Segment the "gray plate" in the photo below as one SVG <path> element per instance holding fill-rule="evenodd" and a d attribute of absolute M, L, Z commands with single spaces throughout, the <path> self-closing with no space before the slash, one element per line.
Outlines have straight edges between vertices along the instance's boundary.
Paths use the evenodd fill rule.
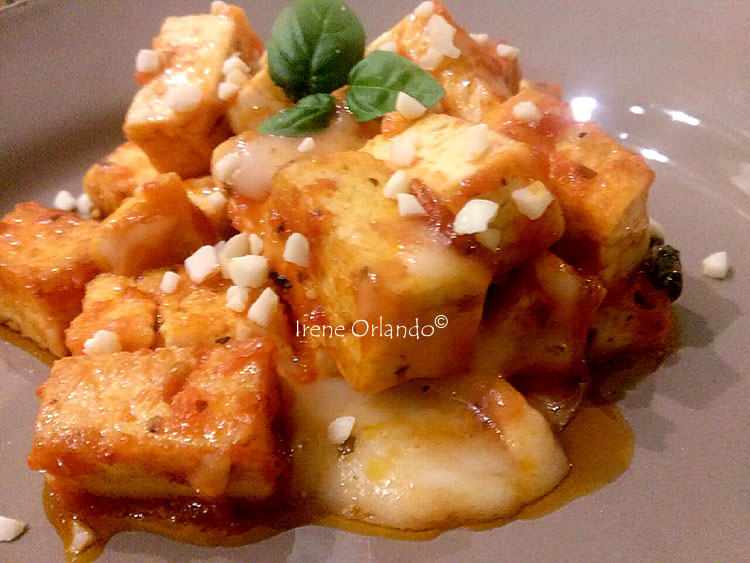
<path fill-rule="evenodd" d="M 453 561 L 544 560 L 740 560 L 750 556 L 749 442 L 748 437 L 750 295 L 750 4 L 743 2 L 615 2 L 473 1 L 450 3 L 459 22 L 470 30 L 498 36 L 522 48 L 521 59 L 526 76 L 562 82 L 568 98 L 588 95 L 598 101 L 592 117 L 613 135 L 627 134 L 622 143 L 637 151 L 645 149 L 657 174 L 650 205 L 651 214 L 665 224 L 670 242 L 682 249 L 686 278 L 685 293 L 676 306 L 684 345 L 657 372 L 628 392 L 619 406 L 635 432 L 636 448 L 630 468 L 617 481 L 538 520 L 516 522 L 486 532 L 451 531 L 430 542 L 416 543 L 359 536 L 314 526 L 290 531 L 256 545 L 234 549 L 195 548 L 145 534 L 125 533 L 111 541 L 102 559 L 106 561 L 203 560 Z M 80 179 L 87 166 L 121 142 L 119 126 L 135 87 L 131 77 L 135 52 L 149 43 L 164 16 L 207 11 L 208 1 L 57 3 L 30 0 L 21 6 L 0 11 L 0 204 L 3 213 L 25 198 L 50 203 L 57 189 L 80 192 Z M 41 509 L 41 478 L 25 468 L 37 404 L 33 391 L 47 374 L 45 366 L 13 346 L 0 341 L 0 514 L 29 521 L 29 531 L 16 542 L 0 545 L 0 561 L 61 561 L 61 545 Z M 371 36 L 397 21 L 407 8 L 404 2 L 351 0 Z M 728 250 L 735 273 L 725 282 L 700 277 L 700 259 L 717 250 Z M 278 3 L 257 0 L 243 2 L 260 35 L 266 38 Z"/>

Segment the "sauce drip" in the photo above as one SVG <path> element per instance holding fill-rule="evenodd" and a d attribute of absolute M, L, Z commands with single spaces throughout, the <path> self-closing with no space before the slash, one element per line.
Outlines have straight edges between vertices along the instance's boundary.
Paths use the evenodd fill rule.
<path fill-rule="evenodd" d="M 109 539 L 120 531 L 143 531 L 158 534 L 174 540 L 193 544 L 235 546 L 258 542 L 295 527 L 313 525 L 337 528 L 357 534 L 415 541 L 431 540 L 442 533 L 442 529 L 417 532 L 397 530 L 348 520 L 326 512 L 312 503 L 295 504 L 280 500 L 251 504 L 216 504 L 205 502 L 113 501 L 78 495 L 74 496 L 56 488 L 53 480 L 48 480 L 44 492 L 44 507 L 49 519 L 62 539 L 70 562 L 90 562 L 100 555 Z M 614 481 L 628 467 L 633 451 L 633 434 L 614 405 L 585 399 L 576 415 L 559 436 L 571 464 L 571 471 L 552 492 L 524 507 L 513 517 L 467 526 L 475 531 L 496 528 L 514 520 L 539 518 L 582 496 L 586 495 Z M 93 531 L 94 542 L 78 554 L 71 553 L 72 523 L 77 518 Z"/>

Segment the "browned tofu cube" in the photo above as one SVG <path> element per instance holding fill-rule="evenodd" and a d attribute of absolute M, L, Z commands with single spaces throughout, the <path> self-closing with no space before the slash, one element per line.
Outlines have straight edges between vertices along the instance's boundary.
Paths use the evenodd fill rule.
<path fill-rule="evenodd" d="M 363 392 L 377 392 L 408 379 L 419 377 L 444 377 L 459 374 L 466 368 L 482 312 L 483 301 L 493 272 L 478 259 L 460 253 L 430 227 L 427 217 L 401 217 L 395 200 L 384 197 L 382 188 L 393 172 L 386 164 L 362 152 L 348 152 L 295 163 L 278 172 L 266 208 L 264 249 L 273 269 L 290 282 L 281 295 L 292 305 L 298 335 L 311 345 L 325 348 L 352 387 Z M 305 236 L 309 245 L 309 267 L 284 259 L 286 246 L 294 232 L 297 243 Z M 296 256 L 293 243 L 286 258 Z M 434 329 L 413 329 L 417 323 Z"/>
<path fill-rule="evenodd" d="M 415 157 L 410 165 L 400 166 L 410 181 L 410 191 L 419 199 L 435 224 L 445 231 L 446 236 L 455 237 L 455 219 L 464 206 L 472 199 L 491 200 L 498 205 L 497 214 L 488 227 L 495 230 L 497 237 L 489 252 L 478 249 L 486 261 L 493 265 L 496 276 L 501 278 L 509 271 L 531 258 L 539 255 L 561 237 L 565 227 L 559 203 L 549 194 L 548 204 L 538 216 L 531 216 L 515 202 L 516 190 L 527 190 L 530 184 L 546 183 L 546 159 L 541 159 L 532 147 L 491 130 L 487 131 L 487 148 L 478 155 L 469 154 L 471 132 L 475 124 L 462 119 L 442 114 L 429 114 L 413 123 L 402 135 L 415 138 Z M 388 160 L 395 145 L 400 142 L 401 136 L 393 137 L 379 135 L 367 143 L 363 150 L 382 160 Z M 461 245 L 479 246 L 474 236 L 462 235 L 455 241 Z"/>
<path fill-rule="evenodd" d="M 607 287 L 627 277 L 644 258 L 649 245 L 647 206 L 648 192 L 655 175 L 641 156 L 624 148 L 593 123 L 581 123 L 569 128 L 550 157 L 550 187 L 560 202 L 565 217 L 566 233 L 555 249 L 567 262 L 589 274 L 598 275 Z"/>
<path fill-rule="evenodd" d="M 64 331 L 70 322 L 80 311 L 86 283 L 100 271 L 88 252 L 98 231 L 98 224 L 81 218 L 73 213 L 48 208 L 33 202 L 27 202 L 18 205 L 0 221 L 0 322 L 4 323 L 58 356 L 65 356 L 68 352 L 65 345 Z"/>
<path fill-rule="evenodd" d="M 379 37 L 367 50 L 372 51 L 387 42 L 396 42 L 397 53 L 419 64 L 431 45 L 428 27 L 431 17 L 440 17 L 456 29 L 453 39 L 454 46 L 461 52 L 455 59 L 445 55 L 430 72 L 444 88 L 445 95 L 441 102 L 444 112 L 475 122 L 486 122 L 485 116 L 493 111 L 497 105 L 518 92 L 520 73 L 517 57 L 499 56 L 495 44 L 488 42 L 477 42 L 461 27 L 457 25 L 441 2 L 434 2 L 434 13 L 427 16 L 410 14 L 390 30 Z"/>
<path fill-rule="evenodd" d="M 548 251 L 537 260 L 530 262 L 511 272 L 506 281 L 491 288 L 488 294 L 477 346 L 475 370 L 481 373 L 489 373 L 541 375 L 547 380 L 559 381 L 585 370 L 585 355 L 588 336 L 596 312 L 606 293 L 597 281 L 579 275 L 573 268 Z"/>
<path fill-rule="evenodd" d="M 596 361 L 604 361 L 629 353 L 641 354 L 650 352 L 667 350 L 673 330 L 674 318 L 668 293 L 655 288 L 646 274 L 642 272 L 637 272 L 610 289 L 594 319 L 588 350 L 588 359 Z"/>
<path fill-rule="evenodd" d="M 235 232 L 228 216 L 227 194 L 223 185 L 215 180 L 210 175 L 198 178 L 193 178 L 183 181 L 183 186 L 190 201 L 209 219 L 220 238 L 225 239 L 231 237 Z"/>
<path fill-rule="evenodd" d="M 110 154 L 90 168 L 83 179 L 83 188 L 104 218 L 115 211 L 125 199 L 133 195 L 136 189 L 140 186 L 155 179 L 160 174 L 151 164 L 147 156 L 140 147 L 131 142 L 126 142 L 118 147 Z"/>
<path fill-rule="evenodd" d="M 231 100 L 219 97 L 218 87 L 221 82 L 228 80 L 235 83 L 247 80 L 262 53 L 262 44 L 249 25 L 242 10 L 233 6 L 217 7 L 213 14 L 167 18 L 153 44 L 161 65 L 154 76 L 142 77 L 146 83 L 136 95 L 126 116 L 123 129 L 127 138 L 139 145 L 145 152 L 155 168 L 161 172 L 175 172 L 186 178 L 208 174 L 212 149 L 230 135 L 231 130 L 224 116 Z M 223 63 L 237 52 L 245 67 L 235 64 L 235 78 Z"/>
<path fill-rule="evenodd" d="M 145 185 L 132 197 L 124 201 L 122 205 L 101 224 L 100 235 L 93 248 L 94 255 L 102 270 L 125 276 L 137 275 L 144 270 L 168 266 L 182 261 L 203 245 L 217 242 L 217 234 L 209 219 L 190 202 L 180 179 L 176 174 L 166 174 Z"/>
<path fill-rule="evenodd" d="M 47 472 L 67 488 L 106 496 L 140 498 L 167 498 L 182 497 L 263 499 L 274 493 L 282 465 L 277 440 L 271 426 L 279 405 L 273 367 L 274 345 L 266 340 L 253 340 L 242 343 L 191 349 L 168 348 L 94 356 L 76 356 L 55 362 L 49 379 L 38 390 L 41 403 L 32 450 L 28 458 L 30 468 Z"/>
<path fill-rule="evenodd" d="M 82 311 L 71 323 L 65 332 L 67 347 L 73 355 L 83 354 L 84 343 L 100 330 L 106 330 L 113 333 L 117 336 L 120 348 L 124 351 L 133 351 L 152 347 L 155 343 L 155 330 L 157 319 L 156 305 L 149 295 L 136 287 L 135 280 L 111 274 L 101 274 L 87 284 Z"/>
<path fill-rule="evenodd" d="M 293 102 L 288 99 L 282 89 L 274 84 L 268 72 L 267 63 L 267 58 L 264 54 L 260 62 L 260 70 L 240 89 L 235 102 L 227 111 L 227 115 L 232 131 L 237 134 L 250 130 L 255 130 L 258 126 L 277 112 L 292 106 Z"/>

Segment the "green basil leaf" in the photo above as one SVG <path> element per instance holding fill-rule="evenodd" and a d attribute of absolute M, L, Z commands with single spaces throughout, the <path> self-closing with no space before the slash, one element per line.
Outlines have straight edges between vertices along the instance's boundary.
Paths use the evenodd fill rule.
<path fill-rule="evenodd" d="M 283 89 L 293 101 L 310 94 L 331 92 L 347 83 L 348 72 L 364 56 L 365 34 L 361 22 L 343 0 L 300 0 L 285 7 L 274 23 L 267 47 L 269 73 L 274 83 Z"/>
<path fill-rule="evenodd" d="M 336 106 L 335 99 L 329 94 L 315 94 L 303 98 L 294 106 L 280 111 L 265 121 L 257 128 L 262 135 L 274 135 L 292 137 L 307 136 L 319 133 L 327 127 Z"/>
<path fill-rule="evenodd" d="M 440 101 L 445 93 L 442 87 L 433 76 L 409 60 L 395 53 L 384 51 L 374 51 L 352 69 L 349 78 L 350 86 L 345 96 L 348 106 L 358 121 L 367 121 L 384 115 L 395 110 L 397 96 L 399 92 L 404 92 L 417 100 L 428 108 Z"/>

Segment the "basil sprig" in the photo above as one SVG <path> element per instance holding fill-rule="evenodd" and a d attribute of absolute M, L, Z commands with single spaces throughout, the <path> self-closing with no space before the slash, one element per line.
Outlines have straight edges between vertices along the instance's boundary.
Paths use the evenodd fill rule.
<path fill-rule="evenodd" d="M 380 117 L 394 110 L 399 92 L 404 92 L 429 108 L 441 100 L 445 90 L 430 74 L 406 58 L 391 52 L 375 51 L 363 59 L 365 35 L 360 20 L 342 0 L 299 0 L 285 7 L 274 24 L 268 47 L 268 63 L 269 73 L 274 83 L 285 91 L 289 98 L 298 102 L 295 106 L 281 111 L 264 122 L 258 129 L 260 133 L 268 135 L 299 136 L 314 135 L 326 128 L 335 109 L 335 100 L 328 94 L 349 83 L 346 99 L 348 106 L 358 121 L 366 121 Z"/>
<path fill-rule="evenodd" d="M 296 137 L 312 135 L 319 133 L 327 128 L 331 116 L 335 110 L 335 99 L 329 94 L 320 93 L 310 95 L 303 98 L 294 106 L 280 111 L 262 123 L 257 130 L 263 135 L 277 135 L 291 137 Z"/>
<path fill-rule="evenodd" d="M 414 98 L 428 108 L 440 101 L 445 93 L 443 87 L 427 72 L 409 60 L 393 52 L 381 51 L 374 51 L 352 69 L 349 76 L 349 88 L 346 94 L 347 105 L 358 121 L 366 121 L 380 117 L 394 110 L 399 92 L 403 92 Z"/>
<path fill-rule="evenodd" d="M 356 14 L 341 0 L 300 0 L 285 7 L 274 23 L 267 48 L 269 70 L 272 81 L 283 89 L 289 98 L 295 101 L 310 94 L 330 92 L 346 84 L 349 71 L 363 57 L 365 41 L 364 29 Z"/>

